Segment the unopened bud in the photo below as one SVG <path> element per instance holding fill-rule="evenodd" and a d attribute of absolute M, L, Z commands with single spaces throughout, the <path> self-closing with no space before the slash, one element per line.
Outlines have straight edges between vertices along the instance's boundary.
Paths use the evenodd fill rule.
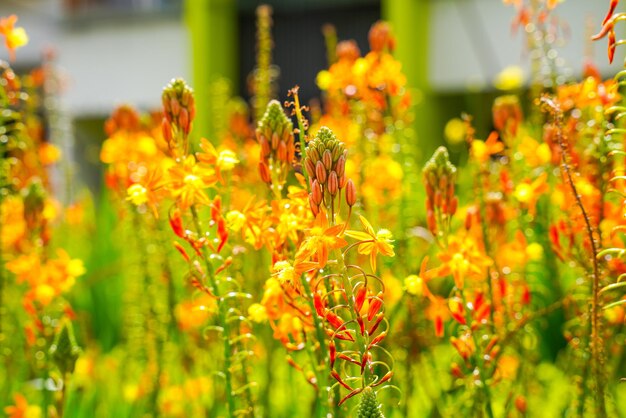
<path fill-rule="evenodd" d="M 327 188 L 331 196 L 335 196 L 337 193 L 339 189 L 339 180 L 338 180 L 336 172 L 332 171 L 331 170 L 328 180 Z"/>
<path fill-rule="evenodd" d="M 336 172 L 338 177 L 341 178 L 345 172 L 345 166 L 346 160 L 344 156 L 340 156 L 338 160 L 337 161 L 335 169 Z"/>
<path fill-rule="evenodd" d="M 162 133 L 164 138 L 167 143 L 170 143 L 172 140 L 172 128 L 170 123 L 167 118 L 163 118 L 162 121 Z"/>
<path fill-rule="evenodd" d="M 319 212 L 319 205 L 312 201 L 312 195 L 309 195 L 309 200 L 310 206 L 313 216 L 317 216 Z"/>
<path fill-rule="evenodd" d="M 315 165 L 311 159 L 310 158 L 306 158 L 304 162 L 304 165 L 306 170 L 309 177 L 310 178 L 315 178 Z"/>
<path fill-rule="evenodd" d="M 259 136 L 259 141 L 261 148 L 261 158 L 268 158 L 270 154 L 271 151 L 269 143 L 265 137 L 266 136 L 260 135 Z"/>
<path fill-rule="evenodd" d="M 271 183 L 271 176 L 270 171 L 268 166 L 265 162 L 261 161 L 259 164 L 259 171 L 261 179 L 266 183 Z"/>
<path fill-rule="evenodd" d="M 315 168 L 316 170 L 316 177 L 318 181 L 322 184 L 326 183 L 327 173 L 323 163 L 320 161 L 318 161 Z"/>
<path fill-rule="evenodd" d="M 184 108 L 180 110 L 179 117 L 179 123 L 181 128 L 185 134 L 188 134 L 190 130 L 189 112 Z"/>
<path fill-rule="evenodd" d="M 348 180 L 345 186 L 345 190 L 346 202 L 351 208 L 356 202 L 356 188 L 352 180 Z"/>
<path fill-rule="evenodd" d="M 327 150 L 323 153 L 322 157 L 322 161 L 326 169 L 329 170 L 332 168 L 332 155 L 330 151 L 328 150 Z"/>
<path fill-rule="evenodd" d="M 311 196 L 312 200 L 315 204 L 320 205 L 322 201 L 322 190 L 320 185 L 317 180 L 313 180 L 313 181 L 311 185 Z"/>
<path fill-rule="evenodd" d="M 280 140 L 277 151 L 277 156 L 279 160 L 287 162 L 288 161 L 287 150 L 287 146 L 285 142 Z"/>

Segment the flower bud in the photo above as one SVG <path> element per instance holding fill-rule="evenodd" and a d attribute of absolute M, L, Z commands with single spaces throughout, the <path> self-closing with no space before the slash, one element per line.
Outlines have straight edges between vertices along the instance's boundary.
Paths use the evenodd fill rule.
<path fill-rule="evenodd" d="M 304 165 L 306 170 L 309 177 L 310 178 L 315 178 L 315 165 L 311 159 L 310 158 L 306 158 L 304 162 Z"/>
<path fill-rule="evenodd" d="M 259 164 L 259 170 L 260 176 L 263 182 L 267 183 L 271 183 L 271 176 L 270 172 L 269 167 L 265 162 L 261 161 Z"/>
<path fill-rule="evenodd" d="M 268 141 L 267 140 L 263 135 L 259 135 L 258 138 L 261 148 L 261 158 L 266 159 L 264 158 L 268 158 L 271 152 L 270 146 Z"/>
<path fill-rule="evenodd" d="M 346 202 L 351 208 L 356 202 L 356 188 L 352 180 L 348 180 L 345 186 L 345 190 Z"/>
<path fill-rule="evenodd" d="M 311 193 L 309 196 L 309 202 L 310 206 L 313 216 L 317 216 L 319 212 L 319 205 L 314 202 Z"/>
<path fill-rule="evenodd" d="M 163 118 L 162 121 L 162 132 L 164 139 L 169 144 L 172 140 L 172 128 L 170 123 L 167 118 Z"/>
<path fill-rule="evenodd" d="M 322 161 L 326 170 L 330 170 L 332 167 L 332 155 L 330 151 L 331 150 L 327 150 L 323 153 L 322 157 Z"/>
<path fill-rule="evenodd" d="M 335 169 L 336 172 L 338 177 L 341 178 L 345 172 L 345 166 L 346 160 L 344 156 L 340 156 L 338 160 L 337 161 Z"/>
<path fill-rule="evenodd" d="M 190 125 L 189 114 L 187 110 L 185 109 L 181 109 L 179 115 L 179 123 L 181 128 L 186 135 L 190 132 Z"/>
<path fill-rule="evenodd" d="M 332 171 L 331 171 L 329 176 L 328 177 L 328 181 L 327 188 L 331 196 L 335 196 L 337 193 L 339 189 L 339 180 L 338 180 L 336 172 Z"/>
<path fill-rule="evenodd" d="M 277 156 L 279 160 L 283 161 L 288 162 L 287 147 L 286 143 L 285 142 L 281 140 L 279 143 L 277 151 Z"/>
<path fill-rule="evenodd" d="M 326 170 L 322 162 L 318 161 L 315 168 L 316 170 L 316 177 L 322 185 L 326 182 L 327 174 Z"/>
<path fill-rule="evenodd" d="M 312 200 L 315 204 L 320 205 L 322 202 L 322 189 L 318 181 L 314 180 L 311 185 L 311 196 Z"/>
<path fill-rule="evenodd" d="M 181 108 L 180 103 L 175 97 L 170 99 L 170 106 L 172 114 L 175 117 L 179 115 Z"/>

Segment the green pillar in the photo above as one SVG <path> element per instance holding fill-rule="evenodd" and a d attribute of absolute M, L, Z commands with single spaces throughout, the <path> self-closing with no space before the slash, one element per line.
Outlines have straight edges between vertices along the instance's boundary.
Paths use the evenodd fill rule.
<path fill-rule="evenodd" d="M 437 131 L 434 121 L 436 116 L 436 105 L 434 96 L 429 84 L 428 75 L 430 41 L 429 37 L 430 19 L 430 0 L 382 0 L 382 15 L 391 25 L 397 40 L 396 50 L 394 55 L 402 64 L 403 68 L 415 107 L 415 118 L 414 127 L 418 144 L 419 155 L 416 156 L 419 162 L 425 162 L 441 142 L 442 133 Z"/>
<path fill-rule="evenodd" d="M 213 140 L 215 121 L 211 111 L 211 85 L 221 79 L 228 79 L 233 92 L 237 90 L 238 72 L 237 12 L 237 0 L 185 0 L 185 20 L 188 28 L 191 45 L 192 71 L 192 77 L 191 84 L 196 94 L 196 101 L 197 113 L 194 128 L 194 137 L 204 136 Z"/>

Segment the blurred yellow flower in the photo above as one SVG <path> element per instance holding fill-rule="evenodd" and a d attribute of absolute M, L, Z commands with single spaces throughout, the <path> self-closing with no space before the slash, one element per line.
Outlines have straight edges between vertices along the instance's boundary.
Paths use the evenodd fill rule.
<path fill-rule="evenodd" d="M 146 188 L 139 184 L 134 184 L 129 187 L 127 191 L 128 197 L 127 195 L 127 200 L 137 206 L 144 204 L 148 202 L 147 192 Z"/>
<path fill-rule="evenodd" d="M 459 118 L 453 118 L 448 121 L 445 126 L 444 131 L 444 135 L 448 143 L 453 144 L 458 144 L 464 141 L 466 135 L 467 129 L 466 124 Z"/>
<path fill-rule="evenodd" d="M 404 285 L 407 293 L 416 296 L 421 296 L 423 293 L 423 279 L 417 275 L 408 275 L 404 280 Z"/>
<path fill-rule="evenodd" d="M 266 308 L 262 305 L 258 303 L 253 303 L 248 309 L 248 315 L 251 320 L 257 323 L 265 322 L 268 318 Z"/>
<path fill-rule="evenodd" d="M 9 52 L 11 61 L 15 60 L 15 49 L 26 45 L 29 39 L 25 30 L 21 27 L 14 27 L 18 19 L 16 15 L 11 15 L 5 18 L 0 18 L 0 35 L 5 36 L 5 45 Z"/>
<path fill-rule="evenodd" d="M 522 86 L 525 80 L 524 70 L 518 66 L 508 66 L 501 71 L 496 77 L 494 81 L 494 85 L 498 90 L 508 91 L 518 89 Z"/>

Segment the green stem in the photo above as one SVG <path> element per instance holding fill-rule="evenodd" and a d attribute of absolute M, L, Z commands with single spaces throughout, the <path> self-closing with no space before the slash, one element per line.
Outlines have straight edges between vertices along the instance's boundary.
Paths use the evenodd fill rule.
<path fill-rule="evenodd" d="M 328 386 L 328 375 L 331 373 L 326 373 L 322 376 L 319 369 L 319 361 L 314 351 L 315 349 L 312 344 L 307 341 L 307 347 L 310 353 L 314 372 L 318 383 L 317 400 L 318 404 L 317 413 L 317 417 L 325 417 L 328 413 L 324 396 L 326 393 Z M 327 352 L 325 342 L 326 337 L 324 331 L 322 322 L 316 312 L 313 300 L 314 296 L 309 283 L 306 278 L 301 280 L 304 290 L 308 297 L 307 299 L 315 327 L 316 335 L 319 345 L 319 352 L 322 357 L 322 364 L 329 364 L 326 354 Z"/>
<path fill-rule="evenodd" d="M 563 121 L 563 115 L 560 109 L 555 109 L 556 138 L 562 153 L 563 166 L 567 182 L 575 198 L 576 203 L 581 211 L 585 224 L 587 236 L 591 246 L 593 271 L 591 291 L 591 305 L 590 309 L 591 329 L 589 344 L 592 358 L 592 370 L 594 375 L 595 385 L 595 391 L 594 389 L 596 415 L 599 417 L 606 417 L 606 412 L 604 379 L 602 367 L 603 363 L 603 358 L 602 341 L 600 337 L 600 312 L 601 308 L 599 294 L 601 280 L 597 256 L 598 252 L 594 235 L 594 230 L 591 224 L 590 218 L 579 194 L 572 175 L 572 169 L 569 164 L 568 159 L 569 153 L 561 129 Z"/>
<path fill-rule="evenodd" d="M 477 354 L 480 346 L 475 334 L 471 328 L 472 319 L 469 310 L 465 309 L 465 317 L 468 329 L 473 341 L 475 349 L 475 359 L 476 369 L 478 369 L 480 386 L 484 392 L 485 398 L 485 408 L 489 418 L 494 418 L 492 407 L 491 394 L 487 381 L 485 366 L 485 361 L 483 356 Z M 464 307 L 468 305 L 466 298 L 462 290 L 458 293 L 460 293 Z"/>
<path fill-rule="evenodd" d="M 224 354 L 224 365 L 225 387 L 227 399 L 228 413 L 228 417 L 235 418 L 236 405 L 233 393 L 232 373 L 231 369 L 232 365 L 230 335 L 230 325 L 227 319 L 227 305 L 220 295 L 219 292 L 218 282 L 215 276 L 214 270 L 210 260 L 210 256 L 206 246 L 202 246 L 202 251 L 203 259 L 206 268 L 211 290 L 217 299 L 219 318 L 218 316 L 219 323 L 223 330 L 222 334 Z M 190 207 L 193 220 L 198 236 L 203 236 L 202 230 L 197 212 L 195 206 Z"/>

